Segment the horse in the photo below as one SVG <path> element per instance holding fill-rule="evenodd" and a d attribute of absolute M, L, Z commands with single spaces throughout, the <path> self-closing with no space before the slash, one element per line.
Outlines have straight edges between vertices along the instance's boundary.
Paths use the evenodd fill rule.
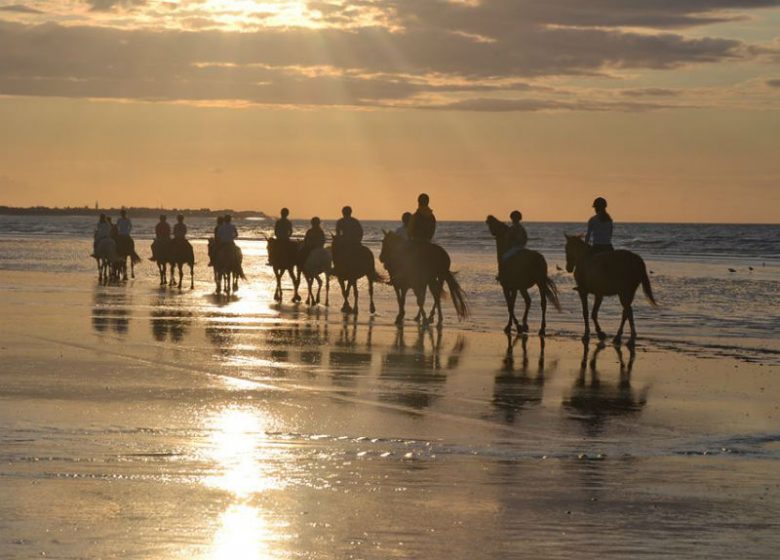
<path fill-rule="evenodd" d="M 152 253 L 150 260 L 155 261 L 157 265 L 160 278 L 160 286 L 165 286 L 168 284 L 167 267 L 170 262 L 170 253 L 171 239 L 155 239 L 152 243 L 151 247 Z M 173 264 L 170 264 L 171 268 L 171 281 L 173 281 Z"/>
<path fill-rule="evenodd" d="M 272 237 L 267 240 L 269 261 L 273 269 L 276 280 L 276 286 L 274 296 L 275 301 L 281 303 L 283 298 L 282 281 L 285 272 L 288 272 L 293 283 L 294 291 L 292 302 L 297 303 L 301 301 L 301 297 L 298 292 L 300 281 L 300 275 L 299 258 L 301 243 L 298 241 L 289 240 L 283 241 Z"/>
<path fill-rule="evenodd" d="M 306 304 L 314 307 L 320 303 L 320 295 L 323 282 L 320 275 L 324 273 L 326 277 L 326 287 L 325 306 L 329 306 L 329 289 L 330 277 L 332 270 L 332 259 L 330 251 L 323 247 L 319 247 L 312 250 L 306 257 L 304 262 L 299 266 L 299 270 L 307 281 L 308 293 Z M 318 285 L 316 297 L 314 297 L 312 290 L 313 283 L 316 279 Z"/>
<path fill-rule="evenodd" d="M 431 243 L 410 243 L 395 233 L 386 231 L 383 238 L 380 259 L 390 275 L 390 281 L 395 291 L 399 310 L 395 321 L 396 325 L 403 325 L 406 295 L 410 288 L 415 294 L 419 309 L 415 320 L 420 321 L 425 325 L 433 321 L 434 316 L 438 310 L 438 326 L 443 325 L 443 315 L 441 305 L 444 283 L 449 288 L 458 319 L 462 320 L 468 316 L 468 309 L 465 294 L 450 269 L 451 261 L 447 252 L 441 246 Z M 425 313 L 424 306 L 427 289 L 431 292 L 435 302 L 428 317 Z"/>
<path fill-rule="evenodd" d="M 333 268 L 334 274 L 338 279 L 344 301 L 341 312 L 358 314 L 358 297 L 357 280 L 363 277 L 367 278 L 370 302 L 370 312 L 374 314 L 376 310 L 373 298 L 373 283 L 384 279 L 376 272 L 374 256 L 369 248 L 359 243 L 346 242 L 340 237 L 335 237 L 332 244 Z M 350 289 L 354 294 L 354 306 L 350 306 L 349 301 Z"/>
<path fill-rule="evenodd" d="M 633 345 L 636 339 L 636 333 L 632 305 L 637 288 L 641 284 L 645 295 L 651 305 L 655 307 L 657 303 L 653 295 L 645 263 L 639 255 L 626 250 L 616 250 L 592 254 L 590 246 L 581 237 L 566 235 L 566 270 L 574 275 L 581 301 L 585 328 L 583 341 L 587 341 L 590 336 L 588 309 L 588 294 L 594 294 L 595 298 L 591 316 L 599 339 L 603 341 L 606 337 L 598 322 L 598 311 L 604 297 L 617 295 L 623 308 L 620 326 L 613 340 L 614 344 L 620 344 L 625 323 L 628 319 L 631 331 L 628 345 Z"/>
<path fill-rule="evenodd" d="M 543 255 L 536 251 L 524 248 L 511 257 L 505 262 L 502 257 L 509 248 L 506 242 L 506 232 L 510 227 L 493 216 L 489 215 L 486 220 L 490 232 L 495 239 L 499 272 L 498 279 L 502 287 L 509 315 L 509 320 L 503 331 L 508 334 L 512 331 L 513 323 L 519 333 L 527 333 L 529 329 L 527 321 L 531 303 L 531 298 L 527 290 L 537 285 L 541 300 L 542 318 L 539 335 L 544 337 L 546 333 L 546 320 L 547 300 L 549 299 L 557 311 L 561 310 L 557 289 L 553 280 L 548 276 L 547 263 Z M 521 325 L 516 317 L 514 309 L 518 292 L 522 295 L 525 304 L 525 308 Z"/>
<path fill-rule="evenodd" d="M 127 261 L 129 260 L 130 264 L 131 278 L 135 278 L 134 273 L 134 265 L 140 263 L 141 259 L 135 251 L 133 238 L 128 235 L 118 235 L 115 239 L 119 256 L 122 260 L 121 269 L 123 280 L 128 280 L 127 269 Z"/>
<path fill-rule="evenodd" d="M 240 248 L 233 244 L 225 244 L 216 249 L 216 258 L 213 264 L 216 287 L 216 294 L 222 293 L 224 287 L 224 293 L 229 294 L 238 290 L 238 278 L 246 280 L 242 266 L 243 256 Z"/>
<path fill-rule="evenodd" d="M 94 257 L 97 261 L 99 277 L 100 284 L 106 284 L 119 281 L 120 275 L 120 267 L 123 260 L 119 255 L 114 238 L 107 237 L 100 240 L 97 244 L 95 250 Z"/>
<path fill-rule="evenodd" d="M 177 285 L 174 278 L 174 266 L 178 267 L 179 278 L 178 285 L 180 290 L 182 289 L 183 277 L 183 265 L 186 264 L 190 267 L 191 285 L 190 289 L 194 289 L 194 267 L 195 261 L 193 248 L 189 241 L 185 239 L 174 239 L 171 243 L 168 253 L 168 258 L 171 268 L 171 286 Z"/>

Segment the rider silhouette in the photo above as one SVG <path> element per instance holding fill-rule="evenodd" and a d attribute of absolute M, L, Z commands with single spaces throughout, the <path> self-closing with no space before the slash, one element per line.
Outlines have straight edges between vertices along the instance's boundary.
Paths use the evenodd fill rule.
<path fill-rule="evenodd" d="M 352 216 L 352 209 L 349 205 L 342 208 L 342 218 L 337 221 L 336 226 L 336 238 L 345 244 L 354 245 L 360 245 L 363 237 L 363 228 L 359 221 Z"/>
<path fill-rule="evenodd" d="M 160 220 L 155 228 L 155 239 L 152 244 L 152 255 L 151 260 L 155 261 L 160 256 L 159 251 L 170 241 L 171 231 L 170 225 L 167 222 L 167 215 L 160 215 Z"/>
<path fill-rule="evenodd" d="M 593 205 L 596 213 L 588 222 L 587 232 L 585 241 L 592 244 L 591 253 L 594 254 L 614 250 L 612 244 L 613 220 L 606 210 L 607 206 L 607 202 L 603 197 L 599 197 L 594 200 Z"/>
<path fill-rule="evenodd" d="M 506 232 L 505 237 L 505 241 L 507 249 L 502 256 L 502 261 L 506 262 L 513 256 L 519 253 L 526 246 L 528 239 L 526 231 L 521 223 L 522 215 L 520 211 L 515 210 L 509 215 L 512 223 Z"/>
<path fill-rule="evenodd" d="M 394 233 L 401 238 L 406 241 L 410 241 L 409 225 L 412 217 L 412 212 L 404 212 L 401 218 L 402 224 L 397 228 Z"/>
<path fill-rule="evenodd" d="M 301 257 L 300 262 L 304 264 L 312 251 L 325 247 L 325 234 L 321 227 L 321 223 L 320 218 L 315 216 L 311 220 L 311 228 L 307 230 L 301 250 Z"/>
<path fill-rule="evenodd" d="M 409 231 L 411 240 L 415 242 L 430 242 L 435 234 L 436 226 L 436 219 L 431 208 L 429 206 L 429 196 L 423 192 L 418 198 L 418 208 L 412 216 L 409 225 Z"/>
<path fill-rule="evenodd" d="M 289 241 L 293 232 L 292 222 L 288 219 L 289 211 L 287 208 L 281 208 L 281 217 L 275 222 L 274 233 L 277 240 L 285 241 Z"/>

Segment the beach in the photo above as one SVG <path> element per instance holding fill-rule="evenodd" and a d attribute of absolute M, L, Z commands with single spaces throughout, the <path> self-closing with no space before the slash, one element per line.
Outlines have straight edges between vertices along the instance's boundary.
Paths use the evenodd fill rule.
<path fill-rule="evenodd" d="M 147 263 L 134 281 L 116 286 L 98 286 L 95 273 L 1 269 L 0 369 L 0 556 L 6 558 L 557 558 L 637 557 L 772 558 L 780 544 L 780 378 L 771 354 L 755 359 L 640 341 L 635 351 L 580 340 L 559 330 L 547 337 L 506 338 L 501 314 L 494 330 L 457 323 L 449 306 L 444 329 L 421 329 L 410 320 L 400 331 L 392 325 L 395 310 L 383 298 L 377 316 L 344 317 L 334 289 L 331 308 L 273 304 L 263 255 L 246 251 L 257 263 L 255 275 L 234 297 L 215 296 L 201 264 L 195 291 L 159 287 Z"/>

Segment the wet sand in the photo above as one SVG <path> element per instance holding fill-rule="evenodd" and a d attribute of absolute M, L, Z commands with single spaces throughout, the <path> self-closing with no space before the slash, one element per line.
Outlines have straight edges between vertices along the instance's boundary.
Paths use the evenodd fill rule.
<path fill-rule="evenodd" d="M 268 306 L 268 293 L 246 289 L 232 301 L 210 295 L 205 283 L 193 292 L 160 289 L 145 280 L 118 287 L 98 287 L 82 274 L 60 275 L 0 271 L 0 558 L 422 558 L 774 558 L 780 545 L 780 372 L 777 367 L 722 358 L 708 359 L 640 344 L 635 353 L 561 337 L 508 339 L 501 333 L 470 332 L 453 323 L 442 330 L 396 329 L 388 313 L 346 321 L 336 310 Z"/>

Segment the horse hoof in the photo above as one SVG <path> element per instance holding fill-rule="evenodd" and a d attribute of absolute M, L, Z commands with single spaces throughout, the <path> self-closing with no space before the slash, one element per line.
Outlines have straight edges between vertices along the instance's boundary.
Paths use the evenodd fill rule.
<path fill-rule="evenodd" d="M 523 324 L 521 328 L 519 328 L 520 332 L 524 333 L 528 333 L 529 332 L 529 328 L 527 324 Z"/>
<path fill-rule="evenodd" d="M 546 335 L 546 331 L 543 327 L 541 330 L 540 328 L 538 335 L 541 337 L 545 337 Z"/>
<path fill-rule="evenodd" d="M 616 345 L 620 345 L 622 341 L 622 337 L 620 335 L 616 335 L 612 340 L 612 343 Z"/>
<path fill-rule="evenodd" d="M 602 331 L 598 331 L 597 334 L 598 338 L 600 341 L 604 341 L 607 337 L 606 333 Z"/>
<path fill-rule="evenodd" d="M 589 333 L 585 333 L 581 338 L 582 342 L 586 342 L 585 343 L 589 342 L 590 338 L 590 334 Z"/>
<path fill-rule="evenodd" d="M 504 332 L 507 334 L 511 334 L 512 330 L 512 324 L 508 325 L 504 328 Z"/>
<path fill-rule="evenodd" d="M 635 348 L 636 344 L 636 337 L 631 337 L 626 343 L 626 348 L 627 346 L 630 350 L 631 349 Z"/>
<path fill-rule="evenodd" d="M 376 308 L 374 304 L 371 304 L 370 307 L 370 312 L 371 314 L 375 314 L 376 312 Z"/>
<path fill-rule="evenodd" d="M 401 316 L 399 316 L 395 319 L 394 324 L 397 326 L 402 326 L 404 321 L 404 318 Z"/>

